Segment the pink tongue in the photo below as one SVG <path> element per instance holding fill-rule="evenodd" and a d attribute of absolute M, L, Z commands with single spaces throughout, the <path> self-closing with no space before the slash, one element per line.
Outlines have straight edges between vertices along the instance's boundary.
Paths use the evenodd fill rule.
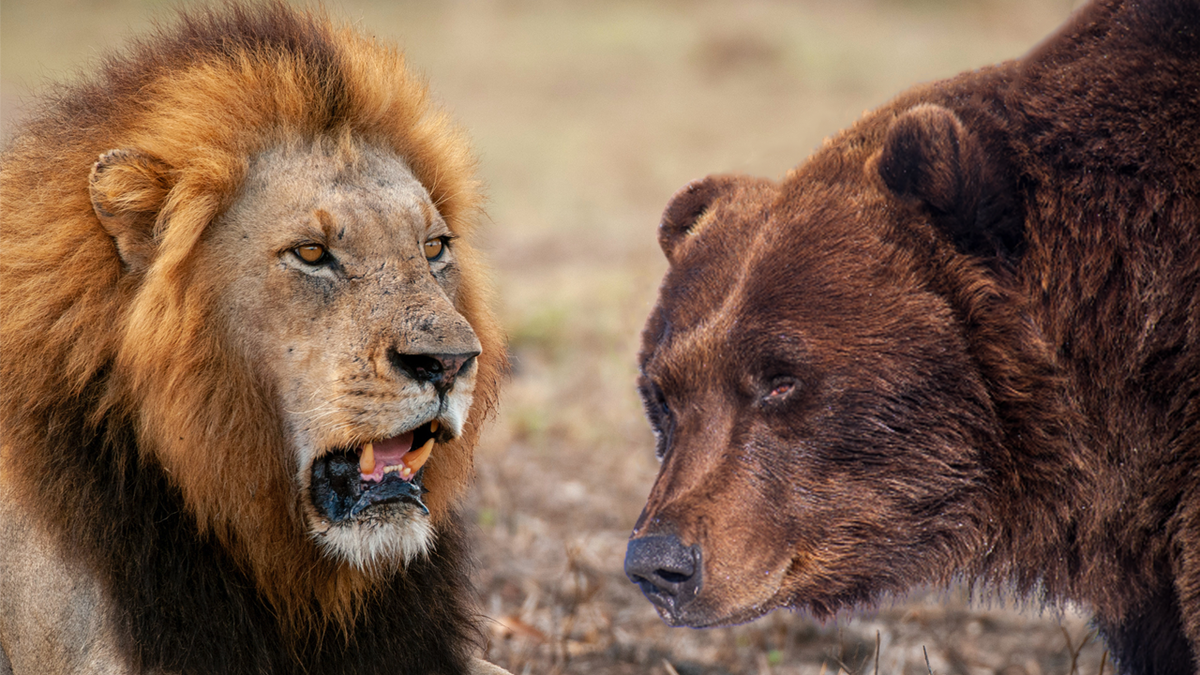
<path fill-rule="evenodd" d="M 385 467 L 400 464 L 402 458 L 411 448 L 413 440 L 413 434 L 411 431 L 399 436 L 375 442 L 373 446 L 375 461 L 375 471 L 369 474 L 361 474 L 361 479 L 376 482 L 382 481 Z"/>

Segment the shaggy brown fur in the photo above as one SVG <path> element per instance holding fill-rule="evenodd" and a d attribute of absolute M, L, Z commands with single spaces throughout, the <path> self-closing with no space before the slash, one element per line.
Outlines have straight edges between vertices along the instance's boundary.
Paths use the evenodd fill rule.
<path fill-rule="evenodd" d="M 1005 584 L 1052 602 L 1069 598 L 1089 605 L 1124 673 L 1193 673 L 1200 657 L 1200 5 L 1193 0 L 1101 0 L 1083 8 L 1069 24 L 1026 58 L 910 90 L 833 139 L 779 183 L 742 177 L 709 177 L 677 193 L 665 212 L 659 236 L 670 265 L 643 336 L 641 387 L 663 465 L 627 550 L 626 569 L 671 624 L 705 626 L 747 621 L 778 607 L 805 607 L 821 617 L 925 582 L 948 583 L 957 578 Z"/>
<path fill-rule="evenodd" d="M 65 561 L 99 578 L 106 604 L 95 611 L 110 617 L 121 656 L 137 670 L 196 672 L 463 672 L 471 646 L 473 620 L 456 506 L 472 474 L 472 451 L 484 417 L 495 402 L 505 349 L 488 307 L 484 271 L 470 245 L 479 200 L 472 157 L 461 134 L 428 103 L 427 91 L 392 47 L 279 4 L 195 12 L 106 62 L 97 78 L 56 92 L 19 132 L 3 156 L 3 240 L 0 358 L 3 495 L 9 508 L 31 516 Z M 423 474 L 436 548 L 397 574 L 375 575 L 322 555 L 307 535 L 278 411 L 256 365 L 237 353 L 197 258 L 205 251 L 207 229 L 234 201 L 253 157 L 278 146 L 324 140 L 382 148 L 403 158 L 453 234 L 458 283 L 455 310 L 469 321 L 483 349 L 475 364 L 474 402 L 460 437 L 438 445 Z M 102 152 L 136 147 L 138 155 L 103 158 L 89 187 L 89 173 Z"/>

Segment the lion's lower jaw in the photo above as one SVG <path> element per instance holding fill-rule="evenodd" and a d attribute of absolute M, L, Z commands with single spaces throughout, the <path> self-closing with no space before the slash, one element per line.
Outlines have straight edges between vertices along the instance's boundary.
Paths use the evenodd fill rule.
<path fill-rule="evenodd" d="M 345 523 L 330 526 L 322 532 L 314 532 L 312 536 L 324 554 L 343 562 L 362 573 L 369 575 L 397 570 L 419 557 L 427 555 L 434 545 L 435 531 L 425 515 L 414 515 L 399 522 L 393 521 L 384 522 L 355 520 Z"/>

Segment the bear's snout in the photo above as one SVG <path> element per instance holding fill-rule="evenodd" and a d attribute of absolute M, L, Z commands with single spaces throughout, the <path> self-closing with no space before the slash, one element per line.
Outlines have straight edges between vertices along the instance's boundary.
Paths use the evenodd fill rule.
<path fill-rule="evenodd" d="M 657 608 L 665 621 L 673 625 L 682 625 L 683 610 L 700 592 L 702 579 L 701 552 L 699 545 L 685 546 L 676 534 L 655 534 L 631 539 L 628 544 L 624 567 L 627 576 Z"/>

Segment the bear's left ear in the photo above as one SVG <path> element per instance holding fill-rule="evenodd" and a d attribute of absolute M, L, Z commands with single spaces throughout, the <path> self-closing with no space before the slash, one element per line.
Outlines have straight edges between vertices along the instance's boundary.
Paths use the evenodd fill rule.
<path fill-rule="evenodd" d="M 965 126 L 955 113 L 939 105 L 921 104 L 903 113 L 893 121 L 887 133 L 877 167 L 880 176 L 888 188 L 899 196 L 919 200 L 930 213 L 934 224 L 947 236 L 959 251 L 986 258 L 1014 262 L 1024 250 L 1023 218 L 1006 171 L 987 154 L 981 142 Z"/>
<path fill-rule="evenodd" d="M 138 150 L 128 149 L 116 149 L 102 154 L 92 168 L 89 180 L 89 190 L 94 211 L 103 228 L 114 240 L 118 253 L 127 272 L 137 274 L 148 268 L 157 251 L 157 240 L 154 230 L 156 221 L 172 185 L 172 173 L 169 166 L 160 160 Z"/>
<path fill-rule="evenodd" d="M 709 176 L 703 179 L 692 181 L 674 194 L 663 213 L 658 230 L 658 240 L 661 248 L 669 261 L 673 260 L 673 254 L 678 243 L 688 235 L 717 199 L 733 185 L 735 179 L 730 176 Z"/>

